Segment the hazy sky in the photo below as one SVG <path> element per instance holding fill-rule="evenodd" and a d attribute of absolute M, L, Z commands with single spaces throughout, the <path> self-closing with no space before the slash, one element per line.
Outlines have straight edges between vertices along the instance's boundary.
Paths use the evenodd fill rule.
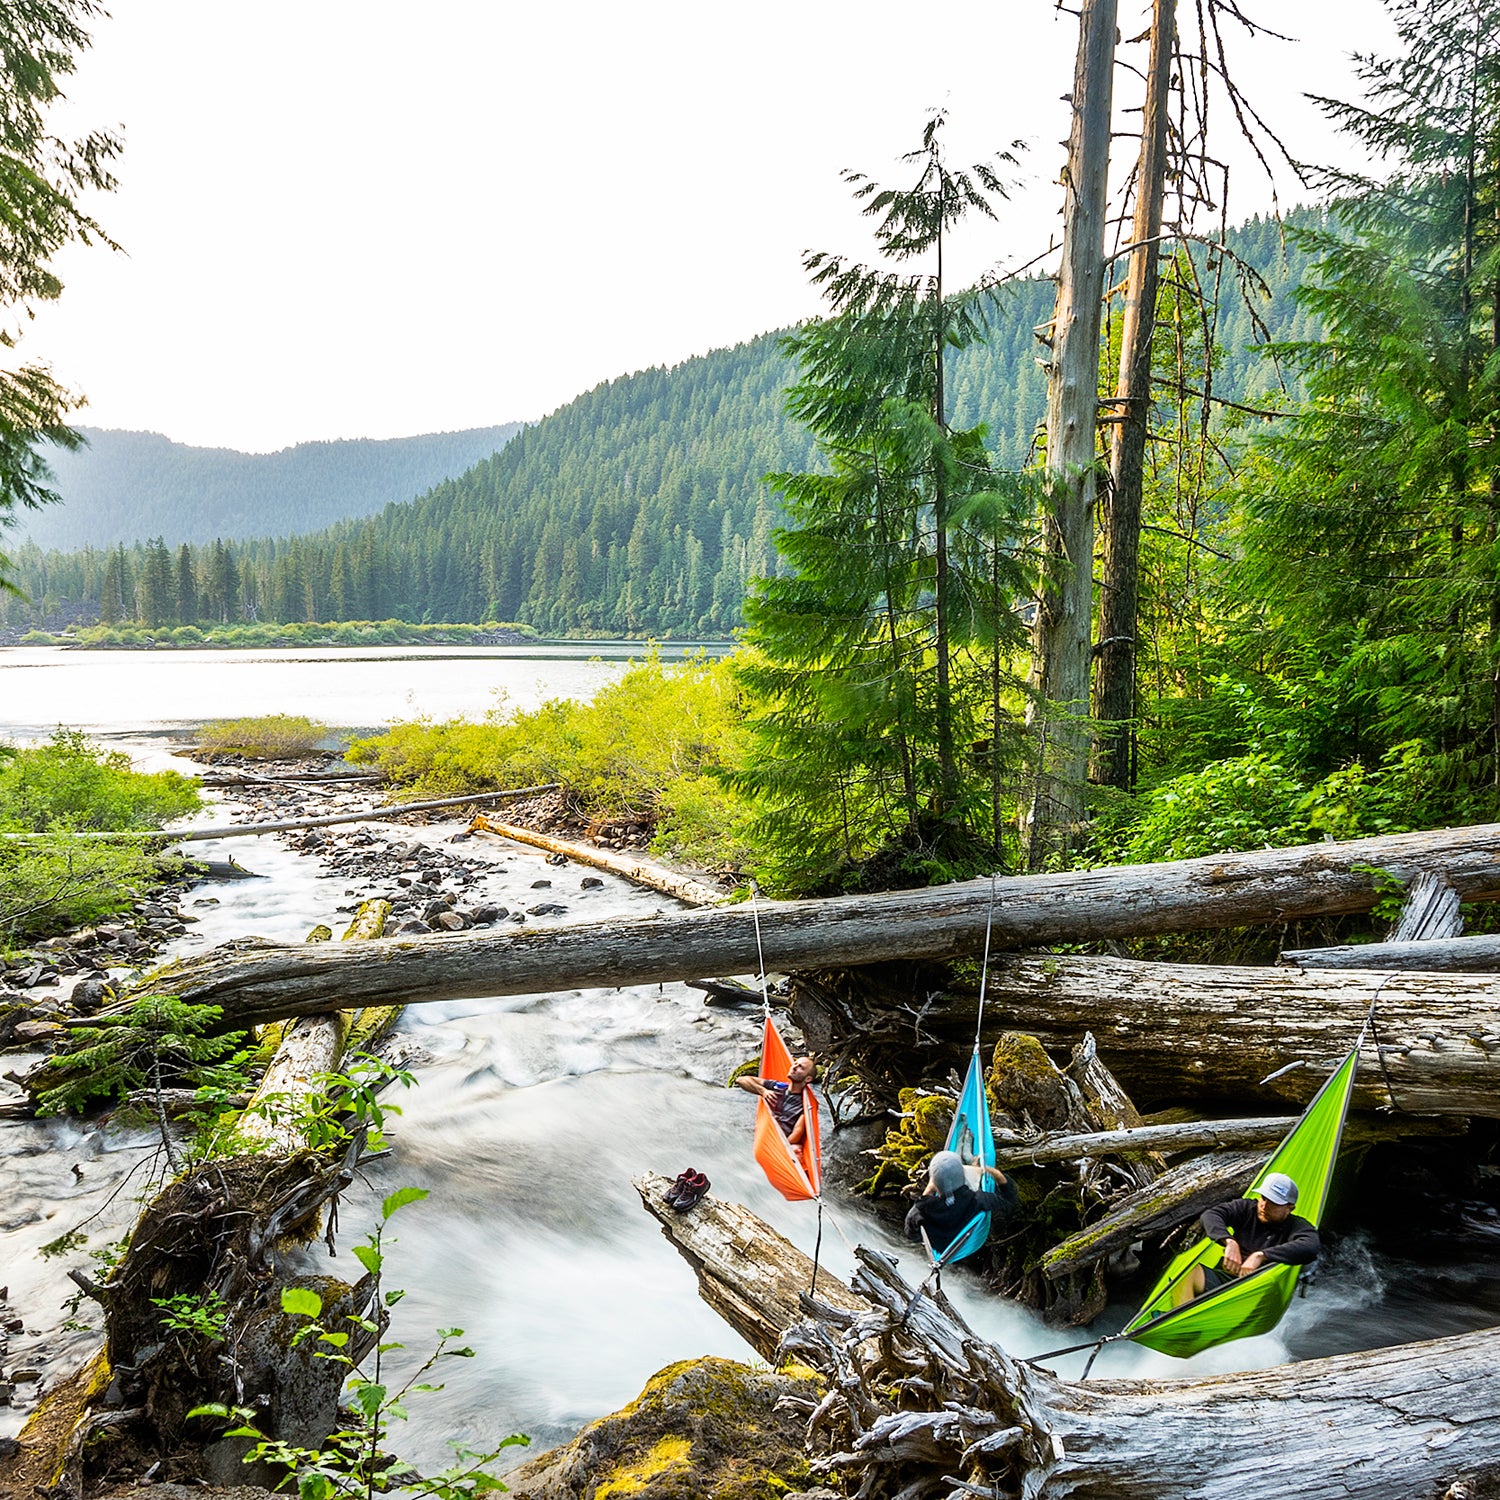
<path fill-rule="evenodd" d="M 1002 223 L 964 237 L 958 272 L 1031 258 L 1059 225 L 1061 160 L 1077 20 L 1047 0 L 699 3 L 566 0 L 522 7 L 507 0 L 358 0 L 119 0 L 70 86 L 64 126 L 121 125 L 126 139 L 118 192 L 91 206 L 125 252 L 72 248 L 58 262 L 67 290 L 39 316 L 20 349 L 89 397 L 83 423 L 156 430 L 183 441 L 265 451 L 310 438 L 405 435 L 539 416 L 603 379 L 738 341 L 817 310 L 799 264 L 806 247 L 865 247 L 838 171 L 850 166 L 893 177 L 895 155 L 915 143 L 928 107 L 947 106 L 954 156 L 971 158 L 1019 137 L 1031 143 Z M 1324 160 L 1339 149 L 1302 92 L 1355 93 L 1348 53 L 1389 44 L 1379 0 L 1241 0 L 1246 13 L 1300 40 L 1238 42 L 1234 65 L 1247 91 L 1297 156 Z M 1270 193 L 1219 110 L 1219 147 L 1235 164 L 1231 218 L 1266 208 Z M 1123 35 L 1144 29 L 1142 0 L 1121 0 Z M 1282 203 L 1300 195 L 1284 172 Z"/>

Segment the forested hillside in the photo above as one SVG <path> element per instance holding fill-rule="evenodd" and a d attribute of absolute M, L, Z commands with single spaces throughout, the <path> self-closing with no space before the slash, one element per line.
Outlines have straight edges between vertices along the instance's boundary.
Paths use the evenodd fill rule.
<path fill-rule="evenodd" d="M 14 551 L 18 578 L 31 601 L 5 605 L 5 622 L 17 628 L 72 616 L 155 626 L 218 620 L 330 621 L 389 618 L 433 622 L 520 621 L 548 634 L 722 636 L 740 626 L 747 582 L 778 567 L 771 539 L 780 519 L 777 498 L 761 481 L 768 472 L 801 470 L 815 462 L 812 438 L 783 411 L 783 393 L 794 373 L 775 333 L 738 346 L 605 383 L 521 432 L 500 452 L 418 498 L 362 520 L 344 520 L 317 535 L 171 550 L 165 540 L 61 554 L 26 545 Z M 1053 286 L 1037 278 L 1007 285 L 995 306 L 989 339 L 952 356 L 948 383 L 955 426 L 985 424 L 1000 467 L 1023 467 L 1044 408 L 1045 384 L 1034 329 L 1051 315 Z M 1229 398 L 1257 397 L 1277 385 L 1276 367 L 1253 352 L 1256 325 L 1226 263 L 1218 269 L 1216 390 Z M 1275 222 L 1253 221 L 1233 236 L 1239 251 L 1264 274 L 1271 294 L 1257 302 L 1257 315 L 1275 338 L 1302 337 L 1307 318 L 1291 301 L 1304 259 L 1283 245 Z M 1201 253 L 1196 264 L 1209 293 L 1216 274 Z M 145 524 L 153 534 L 167 529 L 154 518 Z"/>
<path fill-rule="evenodd" d="M 366 439 L 303 443 L 267 455 L 189 446 L 154 433 L 81 428 L 87 444 L 76 451 L 44 449 L 62 503 L 19 513 L 11 542 L 30 540 L 43 549 L 117 545 L 160 534 L 170 546 L 316 531 L 342 519 L 373 514 L 388 503 L 408 500 L 503 448 L 520 423 L 490 427 L 385 440 Z"/>

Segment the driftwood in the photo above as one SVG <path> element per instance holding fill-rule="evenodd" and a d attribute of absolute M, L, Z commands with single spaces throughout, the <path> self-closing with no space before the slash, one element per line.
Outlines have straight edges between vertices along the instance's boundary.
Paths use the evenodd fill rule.
<path fill-rule="evenodd" d="M 1404 901 L 1397 921 L 1387 940 L 1398 943 L 1444 939 L 1458 937 L 1463 929 L 1459 893 L 1441 872 L 1425 872 L 1412 882 Z"/>
<path fill-rule="evenodd" d="M 1410 972 L 1500 972 L 1500 934 L 1477 935 L 1405 942 L 1389 942 L 1282 951 L 1277 964 L 1302 969 L 1350 969 Z"/>
<path fill-rule="evenodd" d="M 665 1203 L 664 1195 L 673 1182 L 664 1176 L 648 1172 L 634 1182 L 645 1209 L 661 1223 L 665 1235 L 688 1260 L 698 1278 L 700 1296 L 764 1358 L 771 1359 L 786 1326 L 800 1315 L 800 1296 L 813 1290 L 813 1260 L 794 1249 L 751 1211 L 726 1200 L 707 1196 L 690 1212 L 681 1215 Z M 836 1278 L 820 1267 L 815 1291 L 821 1300 L 851 1313 L 862 1306 Z"/>
<path fill-rule="evenodd" d="M 1277 1142 L 1296 1124 L 1298 1116 L 1269 1116 L 1265 1117 L 1144 1125 L 1132 1128 L 1080 1134 L 1047 1133 L 1028 1141 L 1013 1132 L 995 1132 L 997 1165 L 1003 1166 L 1039 1166 L 1084 1158 L 1130 1154 L 1147 1150 L 1168 1154 L 1187 1151 Z"/>
<path fill-rule="evenodd" d="M 1500 1117 L 1500 979 L 1464 974 L 1416 974 L 1333 971 L 1310 973 L 1275 967 L 1169 965 L 1099 957 L 1002 955 L 990 961 L 985 1016 L 986 1032 L 1014 1029 L 1034 1034 L 1049 1048 L 1062 1053 L 1086 1030 L 1097 1035 L 1100 1054 L 1138 1101 L 1290 1102 L 1302 1107 L 1352 1046 L 1374 1004 L 1374 1028 L 1366 1043 L 1352 1106 L 1360 1110 L 1393 1109 L 1413 1114 Z M 815 1049 L 889 1036 L 910 1047 L 912 1015 L 902 1009 L 831 1012 L 828 993 L 799 994 L 792 1011 Z M 975 996 L 966 993 L 923 1007 L 920 1027 L 931 1040 L 962 1049 L 974 1028 Z"/>
<path fill-rule="evenodd" d="M 822 1371 L 830 1393 L 808 1421 L 816 1469 L 837 1469 L 867 1497 L 1023 1496 L 1031 1500 L 1242 1500 L 1248 1481 L 1257 1492 L 1309 1500 L 1403 1500 L 1436 1493 L 1466 1475 L 1500 1472 L 1500 1404 L 1495 1400 L 1493 1372 L 1500 1355 L 1500 1331 L 1493 1330 L 1235 1375 L 1189 1380 L 1068 1382 L 1023 1363 L 975 1334 L 937 1288 L 918 1295 L 888 1258 L 862 1249 L 854 1284 L 858 1311 L 844 1298 L 803 1299 L 804 1318 L 787 1328 L 779 1352 Z M 760 1289 L 806 1283 L 811 1267 L 806 1256 L 745 1210 L 708 1199 L 691 1213 L 663 1219 L 664 1230 L 693 1266 L 713 1261 L 716 1298 L 732 1297 L 761 1340 L 783 1315 L 781 1299 L 759 1300 Z M 737 1277 L 734 1257 L 706 1255 L 705 1248 L 726 1242 L 755 1246 L 756 1274 Z"/>
<path fill-rule="evenodd" d="M 478 803 L 522 798 L 558 789 L 556 783 L 503 791 L 467 794 L 463 796 L 392 805 L 362 811 L 288 820 L 274 820 L 212 828 L 128 833 L 82 831 L 70 836 L 85 839 L 138 841 L 143 838 L 162 839 L 171 845 L 288 831 L 304 830 L 350 823 L 387 821 L 407 814 L 470 805 Z M 31 839 L 54 836 L 32 833 L 5 833 L 0 838 Z"/>
<path fill-rule="evenodd" d="M 402 1004 L 685 979 L 752 968 L 756 951 L 753 913 L 745 905 L 619 921 L 562 924 L 543 929 L 387 939 L 379 945 L 316 946 L 239 943 L 170 966 L 147 980 L 193 1003 L 219 1003 L 230 1026 L 375 1002 Z M 1466 899 L 1500 899 L 1500 824 L 1474 828 L 1005 880 L 993 913 L 996 949 L 1053 941 L 1136 936 L 1367 909 L 1379 898 L 1375 873 L 1382 868 L 1407 878 L 1441 865 Z M 992 891 L 988 879 L 926 889 L 822 900 L 761 903 L 760 919 L 766 965 L 781 972 L 908 958 L 954 958 L 982 950 Z M 1094 1026 L 1107 1061 L 1120 1074 L 1112 1008 L 1106 1024 Z M 1298 976 L 1273 971 L 1274 981 L 1288 987 Z M 1070 1044 L 1090 1023 L 1073 1027 Z"/>
<path fill-rule="evenodd" d="M 294 788 L 307 783 L 383 782 L 385 777 L 383 772 L 316 772 L 282 775 L 259 774 L 246 769 L 234 774 L 209 774 L 200 778 L 201 785 L 208 789 L 219 789 L 252 786 L 284 786 Z"/>
<path fill-rule="evenodd" d="M 725 894 L 656 862 L 633 854 L 622 854 L 565 841 L 525 828 L 496 821 L 480 813 L 470 822 L 470 831 L 500 837 L 540 848 L 583 865 L 608 871 L 638 884 L 672 896 L 692 906 L 710 906 L 720 902 Z"/>
<path fill-rule="evenodd" d="M 1213 1204 L 1242 1194 L 1267 1157 L 1263 1148 L 1211 1151 L 1175 1166 L 1147 1186 L 1115 1201 L 1105 1215 L 1044 1253 L 1040 1263 L 1045 1276 L 1056 1279 L 1084 1269 L 1129 1248 L 1135 1241 L 1161 1235 L 1197 1216 Z"/>

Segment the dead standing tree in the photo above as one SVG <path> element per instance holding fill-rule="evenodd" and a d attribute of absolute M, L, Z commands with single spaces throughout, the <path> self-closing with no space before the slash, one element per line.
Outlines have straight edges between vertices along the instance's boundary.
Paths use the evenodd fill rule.
<path fill-rule="evenodd" d="M 1053 853 L 1066 848 L 1084 814 L 1087 779 L 1093 564 L 1097 481 L 1096 428 L 1113 69 L 1116 40 L 1117 0 L 1083 0 L 1072 103 L 1073 119 L 1065 171 L 1064 241 L 1049 365 L 1046 474 L 1049 502 L 1043 530 L 1044 574 L 1033 633 L 1032 703 L 1028 713 L 1036 738 L 1036 779 L 1022 817 L 1022 835 L 1030 868 L 1039 869 Z"/>

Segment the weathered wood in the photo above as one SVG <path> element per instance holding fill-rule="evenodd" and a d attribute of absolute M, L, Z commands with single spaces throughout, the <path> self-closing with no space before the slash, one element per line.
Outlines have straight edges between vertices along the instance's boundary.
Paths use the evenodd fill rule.
<path fill-rule="evenodd" d="M 1412 972 L 1500 972 L 1500 933 L 1467 936 L 1283 951 L 1278 958 L 1278 965 L 1303 969 L 1349 969 Z"/>
<path fill-rule="evenodd" d="M 997 1164 L 1001 1166 L 1038 1166 L 1085 1158 L 1130 1154 L 1148 1150 L 1170 1154 L 1187 1151 L 1276 1142 L 1283 1138 L 1297 1122 L 1298 1116 L 1270 1116 L 1156 1125 L 1081 1134 L 1045 1134 L 1029 1142 L 1010 1132 L 995 1131 Z"/>
<path fill-rule="evenodd" d="M 1098 1038 L 1100 1054 L 1135 1097 L 1159 1101 L 1200 1099 L 1292 1102 L 1301 1107 L 1352 1046 L 1374 1001 L 1375 1033 L 1366 1042 L 1352 1107 L 1367 1111 L 1393 1107 L 1413 1114 L 1500 1117 L 1500 978 L 1463 974 L 1415 974 L 1301 970 L 1271 967 L 1169 965 L 1098 957 L 1001 955 L 990 962 L 984 1029 L 1026 1031 L 1060 1054 L 1087 1030 Z M 923 1030 L 962 1046 L 974 1026 L 974 996 L 964 995 L 926 1009 Z M 872 1011 L 851 1020 L 871 1035 L 885 1023 Z M 888 1019 L 896 1034 L 910 1035 L 910 1017 L 899 1011 Z"/>
<path fill-rule="evenodd" d="M 1034 787 L 1023 814 L 1021 831 L 1030 869 L 1041 868 L 1048 854 L 1074 845 L 1083 816 L 1087 791 L 1095 510 L 1099 466 L 1096 461 L 1101 319 L 1106 267 L 1104 256 L 1117 0 L 1081 0 L 1066 172 L 1062 253 L 1048 371 L 1046 482 L 1049 502 L 1041 513 L 1043 562 L 1033 630 L 1031 694 L 1027 697 L 1027 722 L 1036 741 Z"/>
<path fill-rule="evenodd" d="M 386 780 L 383 772 L 317 772 L 298 774 L 276 775 L 256 773 L 248 770 L 233 774 L 210 774 L 200 777 L 200 784 L 207 789 L 220 789 L 250 786 L 282 786 L 294 788 L 305 783 L 335 783 L 380 782 Z"/>
<path fill-rule="evenodd" d="M 692 1267 L 699 1280 L 700 1296 L 764 1358 L 771 1361 L 784 1329 L 800 1315 L 800 1296 L 815 1289 L 813 1260 L 741 1206 L 709 1195 L 688 1213 L 678 1213 L 665 1202 L 665 1193 L 673 1184 L 667 1177 L 648 1172 L 634 1181 L 645 1209 L 660 1222 L 666 1235 Z M 819 1268 L 815 1294 L 828 1305 L 855 1313 L 864 1307 L 836 1278 Z"/>
<path fill-rule="evenodd" d="M 1388 941 L 1398 943 L 1457 938 L 1464 928 L 1458 893 L 1440 872 L 1425 872 L 1413 881 L 1408 891 L 1396 924 L 1388 936 Z"/>
<path fill-rule="evenodd" d="M 1165 1233 L 1222 1200 L 1242 1194 L 1266 1159 L 1266 1149 L 1212 1151 L 1173 1167 L 1150 1184 L 1119 1200 L 1098 1220 L 1059 1243 L 1041 1257 L 1043 1274 L 1056 1279 L 1081 1270 L 1126 1248 L 1136 1240 Z"/>
<path fill-rule="evenodd" d="M 293 1152 L 305 1146 L 306 1102 L 321 1091 L 318 1078 L 337 1071 L 357 1013 L 346 1009 L 320 1015 L 302 1016 L 287 1027 L 237 1127 L 239 1136 L 257 1147 Z M 390 902 L 382 899 L 362 902 L 345 932 L 342 941 L 366 941 L 381 937 L 391 909 Z"/>
<path fill-rule="evenodd" d="M 725 894 L 656 862 L 634 854 L 621 854 L 559 839 L 525 828 L 495 821 L 480 813 L 471 822 L 469 831 L 489 834 L 534 846 L 565 857 L 577 863 L 611 872 L 640 885 L 668 894 L 693 906 L 712 906 L 723 900 Z"/>
<path fill-rule="evenodd" d="M 634 919 L 515 930 L 384 939 L 379 945 L 283 945 L 242 941 L 166 967 L 145 981 L 194 1003 L 222 1005 L 229 1026 L 370 1003 L 415 1003 L 685 979 L 753 967 L 756 944 L 753 913 L 743 905 Z M 1473 828 L 1010 879 L 1001 882 L 993 916 L 995 949 L 1226 926 L 1369 908 L 1380 896 L 1374 875 L 1381 868 L 1408 879 L 1428 868 L 1443 868 L 1467 900 L 1500 898 L 1500 824 Z M 759 904 L 766 966 L 780 972 L 908 958 L 954 958 L 982 951 L 992 889 L 987 879 L 913 891 Z M 1137 1092 L 1120 1067 L 1116 1021 L 1134 1012 L 1133 998 L 1113 993 L 1103 1024 L 1076 1024 L 1066 1043 L 1094 1028 L 1107 1062 Z M 1286 987 L 1300 978 L 1289 970 L 1230 970 Z M 1260 1076 L 1290 1059 L 1279 1050 Z M 1437 985 L 1476 984 L 1474 980 L 1436 980 Z M 1064 970 L 1077 960 L 1046 960 Z"/>
<path fill-rule="evenodd" d="M 1088 1111 L 1102 1131 L 1133 1130 L 1144 1122 L 1125 1089 L 1099 1057 L 1096 1040 L 1091 1033 L 1086 1033 L 1081 1043 L 1075 1047 L 1065 1072 L 1082 1090 Z M 1144 1187 L 1165 1170 L 1166 1162 L 1151 1147 L 1144 1147 L 1141 1151 L 1119 1159 L 1117 1164 L 1127 1177 Z M 1093 1154 L 1100 1156 L 1113 1154 L 1103 1152 Z"/>
<path fill-rule="evenodd" d="M 392 805 L 362 811 L 288 820 L 272 820 L 240 825 L 228 825 L 213 828 L 126 833 L 83 831 L 70 836 L 85 839 L 138 841 L 145 837 L 165 840 L 169 845 L 288 831 L 305 830 L 350 823 L 387 821 L 408 814 L 503 800 L 513 800 L 556 790 L 559 784 L 554 783 L 504 791 L 471 793 L 463 796 Z M 4 833 L 0 837 L 16 839 L 32 839 L 55 836 L 33 833 Z"/>
<path fill-rule="evenodd" d="M 866 1496 L 960 1494 L 971 1483 L 982 1493 L 1025 1494 L 1028 1500 L 1242 1500 L 1249 1475 L 1257 1492 L 1309 1500 L 1403 1500 L 1439 1492 L 1459 1476 L 1500 1470 L 1500 1402 L 1493 1376 L 1500 1349 L 1498 1329 L 1225 1376 L 1200 1379 L 1070 1382 L 1020 1362 L 973 1332 L 939 1291 L 917 1294 L 888 1258 L 861 1249 L 853 1288 L 862 1309 L 852 1315 L 847 1300 L 829 1315 L 807 1317 L 788 1328 L 781 1350 L 829 1375 L 831 1395 L 810 1421 L 810 1436 L 829 1452 L 815 1466 L 867 1477 Z M 673 1244 L 735 1239 L 776 1262 L 800 1254 L 748 1211 L 710 1199 L 690 1214 L 662 1220 Z M 735 1278 L 733 1255 L 715 1261 L 716 1297 L 732 1296 L 759 1330 L 780 1319 L 785 1301 L 759 1302 L 762 1277 Z M 941 1420 L 896 1422 L 887 1401 Z"/>

